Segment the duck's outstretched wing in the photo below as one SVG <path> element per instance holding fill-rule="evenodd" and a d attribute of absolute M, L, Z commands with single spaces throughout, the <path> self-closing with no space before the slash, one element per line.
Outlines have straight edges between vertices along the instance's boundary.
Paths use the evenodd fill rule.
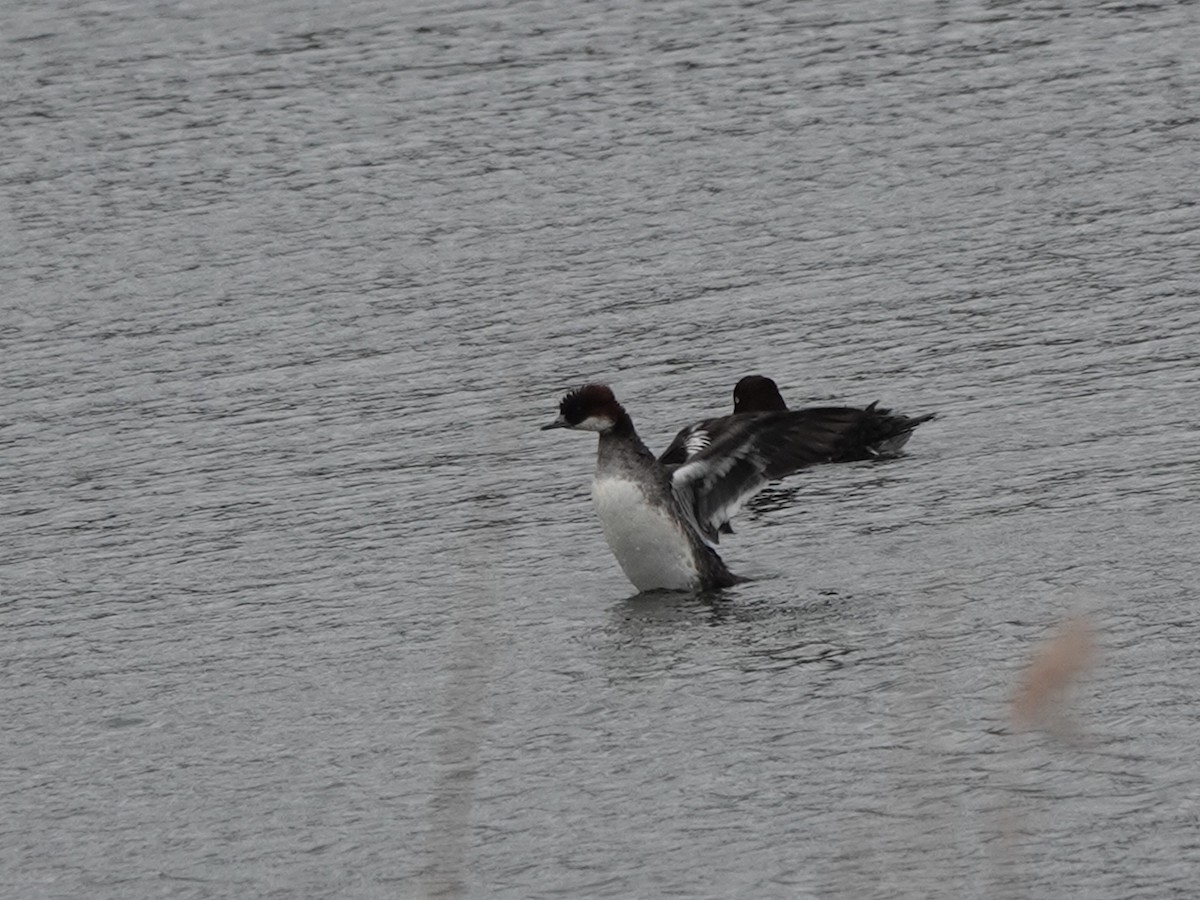
<path fill-rule="evenodd" d="M 706 446 L 672 472 L 672 488 L 681 510 L 710 543 L 718 543 L 720 531 L 744 503 L 771 481 L 781 478 L 806 466 L 828 461 L 836 449 L 844 424 L 837 411 L 815 409 L 783 412 L 740 414 L 723 418 L 719 435 L 710 439 Z"/>
<path fill-rule="evenodd" d="M 822 423 L 826 429 L 836 432 L 826 462 L 845 462 L 895 456 L 900 452 L 917 426 L 935 417 L 934 413 L 913 417 L 897 414 L 872 402 L 867 408 L 839 407 L 811 407 L 795 411 Z M 708 419 L 688 425 L 680 431 L 658 459 L 664 465 L 684 465 L 719 439 L 743 417 L 753 413 L 742 413 L 729 416 Z M 799 459 L 796 469 L 812 463 L 804 459 Z"/>

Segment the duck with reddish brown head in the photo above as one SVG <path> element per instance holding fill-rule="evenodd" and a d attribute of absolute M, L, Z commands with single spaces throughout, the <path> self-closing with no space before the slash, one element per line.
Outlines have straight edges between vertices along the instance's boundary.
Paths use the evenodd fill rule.
<path fill-rule="evenodd" d="M 886 458 L 898 455 L 916 427 L 935 417 L 933 413 L 915 417 L 900 415 L 873 403 L 865 408 L 847 407 L 809 407 L 796 411 L 837 434 L 827 462 L 842 462 Z M 760 375 L 750 375 L 740 379 L 734 389 L 734 415 L 707 419 L 688 426 L 681 430 L 658 460 L 665 465 L 681 465 L 721 436 L 725 430 L 735 427 L 740 417 L 787 411 L 787 407 L 774 380 Z M 796 460 L 798 469 L 811 464 L 805 456 Z"/>
<path fill-rule="evenodd" d="M 602 384 L 587 384 L 566 394 L 560 402 L 560 416 L 540 429 L 568 428 L 600 432 L 606 432 L 616 427 L 619 423 L 626 424 L 632 429 L 632 422 L 622 406 L 616 399 L 610 387 Z"/>
<path fill-rule="evenodd" d="M 562 428 L 598 432 L 599 446 L 592 497 L 606 539 L 626 577 L 640 590 L 702 590 L 726 587 L 737 581 L 715 550 L 721 531 L 743 502 L 771 481 L 794 469 L 798 458 L 814 463 L 828 459 L 834 435 L 823 423 L 787 412 L 738 417 L 738 423 L 691 457 L 685 465 L 668 467 L 657 461 L 638 436 L 631 418 L 607 385 L 589 383 L 563 396 L 558 417 L 542 429 Z"/>

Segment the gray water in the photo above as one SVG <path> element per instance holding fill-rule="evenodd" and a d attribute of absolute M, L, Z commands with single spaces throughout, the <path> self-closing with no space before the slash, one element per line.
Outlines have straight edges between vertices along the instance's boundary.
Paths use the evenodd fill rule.
<path fill-rule="evenodd" d="M 772 2 L 184 3 L 56 2 L 10 8 L 2 34 L 0 419 L 2 736 L 0 740 L 0 892 L 5 898 L 532 897 L 1189 897 L 1200 869 L 1197 438 L 1197 154 L 1200 149 L 1200 17 L 1191 4 Z M 790 402 L 885 403 L 910 414 L 938 410 L 898 461 L 811 469 L 743 513 L 721 553 L 749 581 L 716 597 L 632 596 L 589 507 L 593 436 L 541 431 L 563 390 L 586 379 L 610 381 L 653 448 L 689 420 L 729 408 L 733 381 L 753 371 L 776 377 Z M 1009 706 L 1036 648 L 1073 616 L 1093 630 L 1096 654 L 1049 720 L 1018 728 Z"/>

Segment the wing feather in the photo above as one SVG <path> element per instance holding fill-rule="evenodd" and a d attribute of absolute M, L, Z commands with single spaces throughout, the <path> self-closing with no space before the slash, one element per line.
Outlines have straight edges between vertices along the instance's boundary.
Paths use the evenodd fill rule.
<path fill-rule="evenodd" d="M 713 441 L 709 423 L 723 421 L 717 418 L 716 420 L 705 420 L 691 424 L 680 430 L 667 448 L 659 457 L 658 461 L 666 466 L 681 465 L 707 447 Z"/>
<path fill-rule="evenodd" d="M 680 507 L 709 543 L 717 544 L 721 530 L 746 501 L 769 483 L 807 466 L 827 461 L 834 453 L 842 425 L 837 415 L 820 409 L 765 413 L 745 413 L 725 418 L 726 430 L 672 473 L 672 488 Z"/>
<path fill-rule="evenodd" d="M 793 411 L 804 414 L 811 420 L 837 432 L 830 437 L 833 443 L 827 462 L 842 462 L 871 459 L 898 455 L 916 427 L 935 417 L 933 413 L 913 417 L 897 414 L 875 402 L 864 408 L 844 407 L 812 407 Z M 694 423 L 682 429 L 659 459 L 663 465 L 676 466 L 690 461 L 737 423 L 742 416 L 766 414 L 762 411 L 708 419 Z M 810 463 L 802 461 L 798 468 Z"/>

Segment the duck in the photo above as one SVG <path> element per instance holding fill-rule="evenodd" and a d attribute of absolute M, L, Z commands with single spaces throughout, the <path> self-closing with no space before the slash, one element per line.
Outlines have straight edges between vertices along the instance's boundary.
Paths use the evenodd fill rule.
<path fill-rule="evenodd" d="M 824 462 L 845 462 L 896 457 L 907 443 L 916 427 L 936 417 L 936 412 L 910 417 L 879 407 L 876 401 L 865 408 L 849 407 L 807 407 L 796 412 L 808 414 L 839 433 L 832 451 Z M 739 427 L 743 417 L 790 411 L 775 381 L 762 375 L 749 375 L 740 379 L 734 387 L 734 409 L 731 415 L 711 418 L 693 423 L 681 429 L 658 459 L 663 465 L 681 465 L 719 438 L 726 430 Z M 811 464 L 806 458 L 796 460 L 798 469 Z"/>
<path fill-rule="evenodd" d="M 561 399 L 558 416 L 540 430 L 565 429 L 597 433 L 598 449 L 591 496 L 605 539 L 624 574 L 638 590 L 703 591 L 730 587 L 739 581 L 717 552 L 721 532 L 743 503 L 768 484 L 804 466 L 827 461 L 837 450 L 845 429 L 841 418 L 812 410 L 782 410 L 735 416 L 682 463 L 663 463 L 641 440 L 629 414 L 607 384 L 588 383 L 566 393 Z"/>

